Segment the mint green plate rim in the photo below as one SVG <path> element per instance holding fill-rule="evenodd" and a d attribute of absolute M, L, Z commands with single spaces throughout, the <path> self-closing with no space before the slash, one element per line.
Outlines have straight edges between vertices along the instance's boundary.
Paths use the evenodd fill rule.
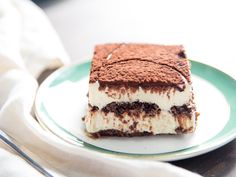
<path fill-rule="evenodd" d="M 76 82 L 85 77 L 89 75 L 91 61 L 87 61 L 85 62 L 68 67 L 62 68 L 58 70 L 49 76 L 41 85 L 39 89 L 36 97 L 35 106 L 35 112 L 41 124 L 50 131 L 60 138 L 63 139 L 69 143 L 84 148 L 91 150 L 96 151 L 109 155 L 113 155 L 121 157 L 130 158 L 143 158 L 154 159 L 164 161 L 170 161 L 183 159 L 196 156 L 213 150 L 224 145 L 229 142 L 236 138 L 236 81 L 232 77 L 217 69 L 208 65 L 195 61 L 191 61 L 191 72 L 195 75 L 206 80 L 215 86 L 225 97 L 230 107 L 230 116 L 228 121 L 223 129 L 217 134 L 214 137 L 199 145 L 188 148 L 181 150 L 166 153 L 152 154 L 133 154 L 113 151 L 101 148 L 91 144 L 84 142 L 74 135 L 57 124 L 49 114 L 40 97 L 44 89 L 49 89 L 62 83 L 66 81 Z"/>

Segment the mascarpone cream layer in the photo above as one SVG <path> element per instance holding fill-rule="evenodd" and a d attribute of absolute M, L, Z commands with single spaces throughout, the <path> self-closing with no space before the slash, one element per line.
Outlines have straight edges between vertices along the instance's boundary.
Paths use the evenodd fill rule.
<path fill-rule="evenodd" d="M 153 92 L 150 90 L 145 90 L 140 87 L 135 92 L 130 89 L 121 88 L 120 90 L 111 89 L 107 87 L 103 90 L 99 90 L 99 84 L 100 83 L 96 82 L 94 83 L 90 83 L 89 86 L 89 104 L 93 106 L 97 106 L 100 109 L 104 107 L 108 104 L 112 102 L 133 102 L 137 101 L 157 104 L 161 110 L 169 110 L 173 106 L 181 106 L 185 104 L 189 103 L 192 98 L 192 86 L 187 82 L 185 82 L 185 89 L 182 91 L 180 91 L 175 88 L 170 88 L 164 91 L 159 91 Z"/>
<path fill-rule="evenodd" d="M 191 119 L 187 118 L 184 118 L 180 121 L 170 113 L 167 111 L 161 111 L 160 113 L 153 117 L 144 117 L 144 114 L 141 114 L 140 117 L 131 117 L 126 114 L 123 115 L 123 119 L 116 116 L 112 112 L 105 114 L 105 113 L 101 111 L 97 111 L 95 112 L 89 112 L 85 119 L 86 130 L 90 133 L 94 133 L 98 132 L 102 130 L 107 130 L 112 129 L 117 130 L 128 133 L 141 132 L 149 132 L 154 134 L 177 134 L 176 129 L 180 127 L 184 130 L 188 130 L 191 128 L 195 129 L 195 114 L 192 115 Z M 134 124 L 135 121 L 137 123 L 134 129 L 132 127 Z"/>

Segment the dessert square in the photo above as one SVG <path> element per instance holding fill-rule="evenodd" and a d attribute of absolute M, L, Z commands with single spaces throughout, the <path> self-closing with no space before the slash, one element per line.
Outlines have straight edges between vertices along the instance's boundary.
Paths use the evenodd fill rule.
<path fill-rule="evenodd" d="M 166 134 L 180 134 L 194 132 L 196 125 L 196 111 L 192 89 L 190 66 L 189 60 L 186 57 L 183 46 L 179 45 L 163 45 L 141 44 L 109 44 L 97 45 L 95 48 L 90 74 L 89 84 L 88 105 L 89 108 L 85 120 L 86 131 L 95 136 L 136 136 Z"/>

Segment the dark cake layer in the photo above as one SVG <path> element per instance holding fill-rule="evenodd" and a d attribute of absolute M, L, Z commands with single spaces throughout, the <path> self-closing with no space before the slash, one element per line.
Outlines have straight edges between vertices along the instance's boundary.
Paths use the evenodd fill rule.
<path fill-rule="evenodd" d="M 122 116 L 125 112 L 129 114 L 128 115 L 132 116 L 133 115 L 137 117 L 138 116 L 142 113 L 145 113 L 146 116 L 154 116 L 160 112 L 160 109 L 156 104 L 146 103 L 135 101 L 137 102 L 128 103 L 130 102 L 125 102 L 119 103 L 113 102 L 107 105 L 103 108 L 102 107 L 102 111 L 106 113 L 113 112 L 114 112 L 116 116 Z"/>
<path fill-rule="evenodd" d="M 149 116 L 150 117 L 155 116 L 160 113 L 161 110 L 158 105 L 157 105 L 153 103 L 149 103 L 136 101 L 137 102 L 113 102 L 108 104 L 100 110 L 102 111 L 107 114 L 107 113 L 111 112 L 115 113 L 116 116 L 121 117 L 122 117 L 124 113 L 126 113 L 130 116 L 134 116 L 138 117 L 141 113 L 145 113 L 145 116 Z M 190 117 L 194 110 L 195 112 L 195 108 L 194 106 L 183 104 L 185 105 L 179 106 L 172 106 L 170 110 L 171 113 L 176 116 L 182 114 L 184 114 L 188 116 L 189 117 Z M 89 106 L 91 107 L 91 111 L 98 111 L 99 109 L 98 107 L 94 106 Z"/>
<path fill-rule="evenodd" d="M 153 135 L 152 133 L 148 132 L 139 132 L 129 133 L 120 131 L 118 130 L 110 129 L 108 130 L 102 130 L 98 132 L 94 133 L 91 133 L 92 136 L 96 138 L 98 138 L 102 136 L 110 136 L 125 137 L 143 136 Z"/>
<path fill-rule="evenodd" d="M 90 133 L 94 138 L 98 138 L 104 136 L 112 136 L 123 137 L 127 137 L 144 136 L 149 136 L 154 134 L 150 132 L 134 132 L 132 133 L 124 132 L 117 130 L 113 129 L 109 129 L 107 130 L 101 130 L 98 132 L 94 133 Z M 176 134 L 184 134 L 192 131 L 193 128 L 191 128 L 188 130 L 184 130 L 183 128 L 179 127 L 175 130 L 176 132 Z M 159 136 L 162 134 L 158 134 Z"/>
<path fill-rule="evenodd" d="M 169 46 L 161 45 L 139 44 L 105 44 L 96 46 L 94 54 L 92 66 L 90 76 L 90 84 L 98 81 L 101 86 L 102 87 L 106 86 L 111 87 L 114 85 L 126 85 L 136 87 L 141 86 L 171 86 L 183 90 L 184 84 L 184 78 L 190 83 L 190 68 L 188 60 L 186 58 L 184 50 L 182 46 Z"/>
<path fill-rule="evenodd" d="M 191 113 L 196 110 L 194 106 L 183 104 L 185 105 L 179 106 L 172 106 L 171 109 L 171 113 L 176 116 L 180 114 L 185 114 L 190 116 L 191 118 Z"/>

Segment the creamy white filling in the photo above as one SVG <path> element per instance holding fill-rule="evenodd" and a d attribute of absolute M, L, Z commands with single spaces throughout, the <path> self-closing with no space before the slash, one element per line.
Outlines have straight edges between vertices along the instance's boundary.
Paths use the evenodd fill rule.
<path fill-rule="evenodd" d="M 118 90 L 110 89 L 108 87 L 103 90 L 99 90 L 99 84 L 98 82 L 92 83 L 89 84 L 89 102 L 92 106 L 96 106 L 100 109 L 104 107 L 108 104 L 112 102 L 131 102 L 138 101 L 143 102 L 154 103 L 158 105 L 161 110 L 169 110 L 173 106 L 181 106 L 184 104 L 188 104 L 192 97 L 192 87 L 185 79 L 185 88 L 182 92 L 174 88 L 170 88 L 164 91 L 157 92 L 153 92 L 150 90 L 145 90 L 140 87 L 139 87 L 137 91 L 134 92 L 130 89 L 128 89 L 122 88 Z"/>
<path fill-rule="evenodd" d="M 180 125 L 183 129 L 187 130 L 193 127 L 193 131 L 195 127 L 195 115 L 193 114 L 191 119 L 187 118 L 183 119 L 184 121 L 179 122 L 177 118 L 167 111 L 161 111 L 160 113 L 153 117 L 144 117 L 144 114 L 142 114 L 138 117 L 131 117 L 126 114 L 124 114 L 122 119 L 118 117 L 115 116 L 112 112 L 105 114 L 105 113 L 101 111 L 98 111 L 94 112 L 89 112 L 86 117 L 85 120 L 86 129 L 89 133 L 93 133 L 98 132 L 102 130 L 107 130 L 112 129 L 119 130 L 123 132 L 132 133 L 136 131 L 141 132 L 149 132 L 155 134 L 176 134 L 176 130 Z M 132 127 L 134 123 L 134 122 L 138 122 L 134 130 Z"/>

